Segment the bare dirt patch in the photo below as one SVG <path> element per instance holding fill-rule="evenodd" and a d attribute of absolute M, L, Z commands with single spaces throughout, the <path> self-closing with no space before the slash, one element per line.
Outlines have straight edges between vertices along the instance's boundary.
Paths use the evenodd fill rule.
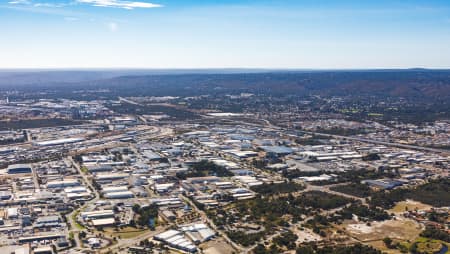
<path fill-rule="evenodd" d="M 297 229 L 293 230 L 293 231 L 298 237 L 297 243 L 312 242 L 316 241 L 320 241 L 322 239 L 319 235 L 314 233 L 311 229 L 307 228 L 303 228 L 303 230 Z"/>
<path fill-rule="evenodd" d="M 231 254 L 235 252 L 235 249 L 230 245 L 221 237 L 214 239 L 205 243 L 199 246 L 203 249 L 203 254 Z"/>
<path fill-rule="evenodd" d="M 398 219 L 396 220 L 391 220 L 380 222 L 373 222 L 369 225 L 362 223 L 350 223 L 345 226 L 345 230 L 353 237 L 361 241 L 365 242 L 381 240 L 386 237 L 389 237 L 393 239 L 402 240 L 414 239 L 418 237 L 419 233 L 421 232 L 421 228 L 419 224 L 412 220 L 408 219 Z"/>

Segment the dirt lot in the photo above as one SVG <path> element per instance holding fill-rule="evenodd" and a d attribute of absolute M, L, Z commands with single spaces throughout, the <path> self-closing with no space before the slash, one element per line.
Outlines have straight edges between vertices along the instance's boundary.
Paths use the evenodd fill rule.
<path fill-rule="evenodd" d="M 370 226 L 369 226 L 364 223 L 350 223 L 345 226 L 345 230 L 353 237 L 361 241 L 366 242 L 381 240 L 386 237 L 389 237 L 393 239 L 402 240 L 414 239 L 418 237 L 419 233 L 421 232 L 421 228 L 419 224 L 412 220 L 408 219 L 399 218 L 396 220 L 391 220 L 380 222 L 372 222 Z"/>
<path fill-rule="evenodd" d="M 292 231 L 299 237 L 296 244 L 307 242 L 315 241 L 319 241 L 322 239 L 319 235 L 312 232 L 312 230 L 307 228 L 303 228 L 303 230 L 296 229 Z"/>
<path fill-rule="evenodd" d="M 214 239 L 205 243 L 199 246 L 203 249 L 203 254 L 230 254 L 236 251 L 235 250 L 232 246 L 231 246 L 221 237 Z"/>

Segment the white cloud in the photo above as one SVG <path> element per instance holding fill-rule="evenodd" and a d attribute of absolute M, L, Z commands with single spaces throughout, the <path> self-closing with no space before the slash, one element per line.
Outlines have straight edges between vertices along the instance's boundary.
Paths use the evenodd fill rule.
<path fill-rule="evenodd" d="M 117 31 L 118 27 L 117 23 L 113 22 L 109 22 L 111 23 L 108 23 L 108 27 L 111 32 L 113 32 Z"/>
<path fill-rule="evenodd" d="M 53 8 L 60 8 L 69 5 L 68 3 L 61 3 L 43 2 L 38 2 L 30 0 L 12 0 L 7 3 L 14 5 L 23 5 L 36 7 Z"/>
<path fill-rule="evenodd" d="M 78 3 L 81 3 L 90 4 L 94 6 L 103 7 L 111 7 L 127 9 L 142 8 L 151 8 L 162 7 L 162 5 L 145 2 L 124 1 L 118 0 L 77 0 Z"/>
<path fill-rule="evenodd" d="M 127 9 L 131 10 L 137 8 L 153 8 L 162 7 L 162 5 L 147 2 L 139 1 L 117 0 L 81 0 L 69 1 L 62 3 L 57 3 L 42 1 L 44 2 L 39 2 L 31 0 L 11 0 L 7 3 L 14 5 L 27 5 L 36 7 L 53 8 L 66 7 L 64 6 L 79 4 L 89 4 L 93 6 L 102 7 L 110 7 Z"/>
<path fill-rule="evenodd" d="M 62 4 L 46 3 L 36 3 L 32 5 L 35 7 L 40 7 L 55 8 L 60 8 L 66 6 L 66 4 Z"/>
<path fill-rule="evenodd" d="M 7 2 L 10 4 L 27 4 L 25 5 L 31 4 L 31 1 L 25 0 L 14 0 Z"/>

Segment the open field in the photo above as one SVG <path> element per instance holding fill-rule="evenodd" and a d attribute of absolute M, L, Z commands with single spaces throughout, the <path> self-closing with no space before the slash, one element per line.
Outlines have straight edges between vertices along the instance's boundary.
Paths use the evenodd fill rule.
<path fill-rule="evenodd" d="M 78 121 L 66 119 L 58 118 L 55 118 L 51 119 L 29 119 L 9 121 L 0 121 L 0 130 L 17 129 L 43 128 L 46 127 L 64 126 L 73 125 L 78 125 L 83 123 L 82 121 Z"/>
<path fill-rule="evenodd" d="M 105 233 L 105 235 L 107 235 L 111 237 L 119 237 L 123 239 L 135 238 L 136 237 L 145 233 L 149 232 L 149 230 L 147 229 L 139 229 L 131 227 L 126 227 L 117 232 L 111 227 L 109 227 L 104 229 Z"/>
<path fill-rule="evenodd" d="M 414 239 L 418 237 L 421 231 L 421 227 L 415 222 L 411 220 L 407 219 L 399 219 L 395 220 L 391 220 L 380 222 L 372 222 L 370 226 L 364 223 L 349 224 L 345 226 L 345 230 L 353 237 L 361 241 L 366 242 L 381 240 L 386 237 L 389 237 L 393 239 L 402 240 Z"/>
<path fill-rule="evenodd" d="M 442 241 L 421 237 L 419 237 L 413 241 L 394 241 L 395 244 L 400 244 L 404 250 L 410 250 L 413 244 L 416 244 L 416 248 L 418 252 L 423 253 L 428 253 L 432 254 L 437 253 L 448 254 L 450 253 L 449 248 L 450 248 L 450 244 Z M 402 253 L 399 247 L 392 249 L 387 248 L 385 244 L 381 241 L 368 243 L 384 252 L 389 253 Z M 447 252 L 439 252 L 446 246 L 447 246 Z"/>
<path fill-rule="evenodd" d="M 391 213 L 402 213 L 406 211 L 407 210 L 416 210 L 414 209 L 421 210 L 427 210 L 431 208 L 432 206 L 415 201 L 411 200 L 405 200 L 407 201 L 402 201 L 397 203 L 393 208 L 388 211 Z"/>
<path fill-rule="evenodd" d="M 377 240 L 379 241 L 368 242 L 367 244 L 382 251 L 383 253 L 392 254 L 399 254 L 402 252 L 398 249 L 391 249 L 387 248 L 383 241 L 381 240 Z"/>
<path fill-rule="evenodd" d="M 445 244 L 447 247 L 447 252 L 446 250 L 445 254 L 450 254 L 450 243 L 445 242 L 438 240 L 430 239 L 422 237 L 421 237 L 417 239 L 416 239 L 418 250 L 419 251 L 424 252 L 428 252 L 433 253 L 439 251 Z"/>

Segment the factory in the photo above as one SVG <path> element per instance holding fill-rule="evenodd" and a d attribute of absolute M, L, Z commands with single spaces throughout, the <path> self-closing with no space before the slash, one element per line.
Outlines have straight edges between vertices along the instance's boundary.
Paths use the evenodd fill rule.
<path fill-rule="evenodd" d="M 34 227 L 38 228 L 47 227 L 53 227 L 60 226 L 61 220 L 62 219 L 58 216 L 44 216 L 42 217 L 38 217 L 35 223 Z"/>
<path fill-rule="evenodd" d="M 361 183 L 367 184 L 372 187 L 378 189 L 385 189 L 389 190 L 402 185 L 405 184 L 403 181 L 386 179 L 385 179 L 381 179 L 383 180 L 366 180 Z"/>
<path fill-rule="evenodd" d="M 7 173 L 10 174 L 23 174 L 30 173 L 32 172 L 32 168 L 30 164 L 16 164 L 12 165 L 9 165 L 7 169 Z"/>
<path fill-rule="evenodd" d="M 293 149 L 289 147 L 283 146 L 261 146 L 260 148 L 264 151 L 266 152 L 267 157 L 272 157 L 276 158 L 288 155 L 292 153 L 293 153 Z"/>
<path fill-rule="evenodd" d="M 315 161 L 319 162 L 326 161 L 331 161 L 341 159 L 343 160 L 360 159 L 362 158 L 362 155 L 361 155 L 356 152 L 352 151 L 332 152 L 322 153 L 311 151 L 305 151 L 303 152 L 299 152 L 298 155 L 310 161 Z"/>
<path fill-rule="evenodd" d="M 80 214 L 83 220 L 87 221 L 95 219 L 110 218 L 114 217 L 114 213 L 113 210 L 98 210 L 100 211 L 95 211 L 83 212 Z"/>
<path fill-rule="evenodd" d="M 109 173 L 104 173 L 102 174 L 97 174 L 96 177 L 97 180 L 100 181 L 108 182 L 114 180 L 118 180 L 123 179 L 129 177 L 129 174 L 119 173 L 113 173 L 107 174 Z"/>
<path fill-rule="evenodd" d="M 83 138 L 66 138 L 64 139 L 59 139 L 44 141 L 34 142 L 35 145 L 40 146 L 54 146 L 68 144 L 80 142 L 84 140 Z"/>
<path fill-rule="evenodd" d="M 184 236 L 182 232 L 177 230 L 169 230 L 154 236 L 154 240 L 162 242 L 173 248 L 190 253 L 195 253 L 197 252 L 197 248 L 191 240 L 190 240 L 185 236 Z"/>
<path fill-rule="evenodd" d="M 181 231 L 185 232 L 186 236 L 194 242 L 194 243 L 199 244 L 206 241 L 210 240 L 216 236 L 216 233 L 206 225 L 203 223 L 194 223 L 194 224 L 182 226 L 180 227 Z"/>
<path fill-rule="evenodd" d="M 126 186 L 113 186 L 109 187 L 103 187 L 102 189 L 102 193 L 105 194 L 110 193 L 121 192 L 128 191 L 128 187 Z"/>
<path fill-rule="evenodd" d="M 80 186 L 80 182 L 78 180 L 74 179 L 63 179 L 65 180 L 57 181 L 51 181 L 47 183 L 47 188 L 52 189 L 62 188 L 69 187 Z"/>
<path fill-rule="evenodd" d="M 102 219 L 95 219 L 91 220 L 91 225 L 95 227 L 100 227 L 116 225 L 114 224 L 116 223 L 114 218 L 104 218 Z"/>
<path fill-rule="evenodd" d="M 108 199 L 122 199 L 133 198 L 134 196 L 134 194 L 130 191 L 120 191 L 116 192 L 109 192 L 104 194 L 104 197 Z"/>

